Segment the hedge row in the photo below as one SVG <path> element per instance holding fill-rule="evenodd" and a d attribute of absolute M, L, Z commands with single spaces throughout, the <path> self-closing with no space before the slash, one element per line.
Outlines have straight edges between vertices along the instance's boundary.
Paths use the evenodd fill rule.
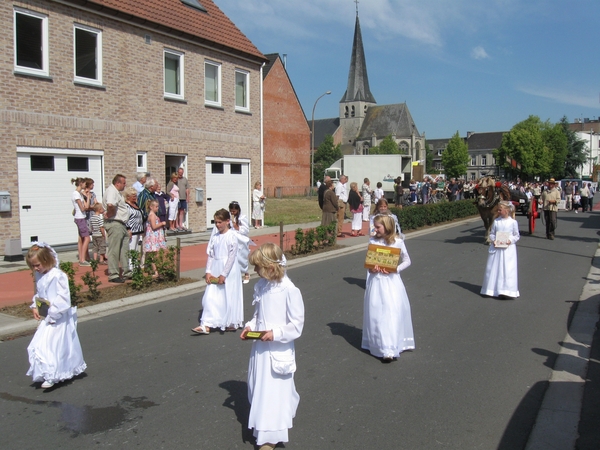
<path fill-rule="evenodd" d="M 418 205 L 407 207 L 401 209 L 393 207 L 390 208 L 393 213 L 397 215 L 400 224 L 403 231 L 406 231 L 432 225 L 472 216 L 477 215 L 478 211 L 473 200 L 463 200 L 452 202 L 443 202 L 434 204 Z"/>

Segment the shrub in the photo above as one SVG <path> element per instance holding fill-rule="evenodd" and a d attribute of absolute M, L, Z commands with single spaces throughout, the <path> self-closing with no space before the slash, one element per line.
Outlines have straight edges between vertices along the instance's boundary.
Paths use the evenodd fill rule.
<path fill-rule="evenodd" d="M 293 255 L 305 254 L 310 253 L 317 249 L 335 245 L 337 233 L 337 224 L 335 222 L 327 226 L 319 226 L 315 229 L 309 229 L 305 231 L 299 227 L 296 231 L 295 238 L 295 244 L 290 248 Z"/>
<path fill-rule="evenodd" d="M 152 268 L 150 264 L 148 264 L 144 267 L 141 263 L 141 253 L 135 250 L 131 250 L 128 252 L 128 256 L 130 259 L 132 267 L 132 280 L 131 287 L 135 290 L 139 290 L 143 289 L 151 284 L 153 280 L 152 276 L 153 272 Z"/>
<path fill-rule="evenodd" d="M 169 246 L 166 250 L 162 249 L 159 252 L 147 253 L 146 258 L 146 264 L 148 265 L 153 262 L 156 266 L 160 281 L 177 281 L 179 278 L 179 274 L 177 270 L 177 257 L 180 251 L 180 247 L 174 246 Z"/>
<path fill-rule="evenodd" d="M 99 276 L 95 274 L 99 264 L 98 260 L 90 260 L 91 272 L 86 272 L 82 277 L 84 284 L 88 287 L 88 291 L 87 296 L 89 300 L 95 301 L 100 297 L 100 293 L 98 287 L 101 283 L 99 280 Z"/>
<path fill-rule="evenodd" d="M 443 202 L 432 204 L 413 206 L 406 208 L 399 209 L 394 207 L 390 208 L 393 213 L 397 215 L 401 228 L 406 231 L 419 228 L 425 226 L 451 221 L 455 219 L 473 216 L 479 214 L 473 200 L 462 200 L 453 202 Z"/>
<path fill-rule="evenodd" d="M 81 289 L 81 285 L 76 284 L 75 279 L 75 275 L 76 271 L 72 262 L 61 262 L 59 265 L 60 270 L 61 270 L 67 275 L 68 279 L 69 287 L 71 298 L 71 302 L 73 306 L 77 306 L 80 301 L 79 296 L 79 292 Z"/>

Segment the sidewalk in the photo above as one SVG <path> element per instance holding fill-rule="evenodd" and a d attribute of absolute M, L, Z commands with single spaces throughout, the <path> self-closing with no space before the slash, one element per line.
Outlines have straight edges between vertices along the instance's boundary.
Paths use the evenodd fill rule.
<path fill-rule="evenodd" d="M 0 261 L 0 291 L 2 295 L 0 299 L 0 307 L 10 306 L 30 302 L 33 294 L 33 289 L 31 272 L 24 261 L 12 262 Z M 206 248 L 211 232 L 206 231 L 202 232 L 168 236 L 167 243 L 174 246 L 179 237 L 181 247 L 180 264 L 181 277 L 203 280 L 207 257 Z M 309 229 L 317 227 L 320 223 L 315 222 L 299 225 L 288 225 L 283 227 L 283 242 L 281 240 L 279 227 L 266 227 L 250 230 L 250 238 L 258 246 L 269 241 L 278 245 L 283 244 L 283 250 L 289 250 L 295 242 L 294 236 L 297 228 Z M 62 251 L 58 250 L 58 255 L 61 262 L 66 261 L 73 262 L 76 270 L 76 283 L 86 287 L 81 278 L 86 273 L 91 271 L 91 267 L 81 267 L 77 264 L 78 258 L 77 251 L 73 250 Z M 346 221 L 343 228 L 345 237 L 337 240 L 338 245 L 346 246 L 367 241 L 367 237 L 350 237 L 351 223 Z M 108 273 L 107 266 L 99 266 L 97 272 L 101 284 L 98 289 L 110 287 L 115 285 L 108 282 Z M 368 234 L 368 222 L 363 222 L 363 234 Z M 0 330 L 2 327 L 4 315 L 0 314 Z"/>

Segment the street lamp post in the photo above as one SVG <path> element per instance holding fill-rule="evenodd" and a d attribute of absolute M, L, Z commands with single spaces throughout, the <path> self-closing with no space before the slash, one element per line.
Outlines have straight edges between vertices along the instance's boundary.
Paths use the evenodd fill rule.
<path fill-rule="evenodd" d="M 311 168 L 310 166 L 311 174 L 311 182 L 309 192 L 311 192 L 314 185 L 314 115 L 317 104 L 320 99 L 326 95 L 332 94 L 331 91 L 327 91 L 317 98 L 314 104 L 312 111 L 312 116 L 311 139 Z"/>
<path fill-rule="evenodd" d="M 590 141 L 589 152 L 590 168 L 589 175 L 590 173 L 590 178 L 593 179 L 593 172 L 594 168 L 593 163 L 593 135 L 595 134 L 594 129 L 590 130 Z"/>

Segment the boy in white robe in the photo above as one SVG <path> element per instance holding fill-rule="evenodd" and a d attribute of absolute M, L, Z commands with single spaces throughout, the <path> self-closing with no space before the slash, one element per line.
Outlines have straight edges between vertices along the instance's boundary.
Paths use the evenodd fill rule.
<path fill-rule="evenodd" d="M 250 263 L 261 278 L 255 286 L 254 299 L 255 310 L 252 320 L 248 322 L 240 336 L 243 340 L 254 339 L 249 362 L 248 377 L 248 397 L 251 404 L 248 427 L 252 429 L 260 450 L 274 449 L 279 442 L 288 442 L 288 429 L 292 427 L 292 423 L 299 401 L 299 396 L 294 385 L 294 373 L 296 369 L 294 341 L 301 335 L 304 323 L 304 308 L 302 295 L 285 273 L 285 258 L 280 248 L 274 244 L 266 243 L 250 255 Z"/>
<path fill-rule="evenodd" d="M 202 301 L 202 315 L 200 321 L 200 325 L 192 329 L 193 333 L 205 335 L 210 333 L 211 328 L 219 328 L 223 331 L 234 331 L 243 326 L 243 294 L 238 257 L 238 239 L 235 231 L 230 229 L 230 212 L 224 209 L 219 209 L 214 216 L 214 222 L 218 232 L 212 235 L 207 248 L 208 258 L 206 268 L 205 280 L 207 284 Z"/>

